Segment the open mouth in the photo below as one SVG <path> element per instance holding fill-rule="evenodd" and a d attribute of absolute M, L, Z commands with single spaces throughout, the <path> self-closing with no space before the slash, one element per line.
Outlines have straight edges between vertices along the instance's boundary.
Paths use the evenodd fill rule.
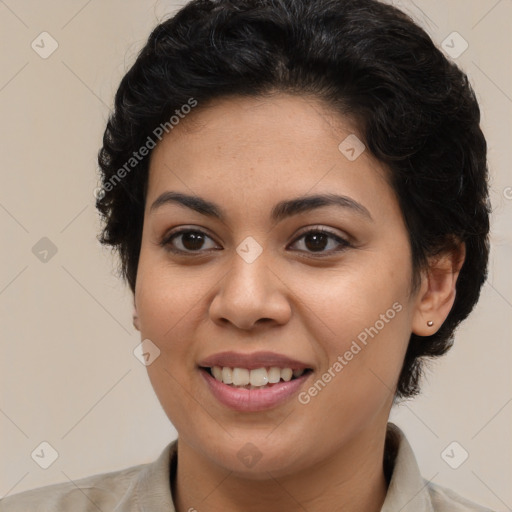
<path fill-rule="evenodd" d="M 214 367 L 200 367 L 202 371 L 209 373 L 216 380 L 231 387 L 251 390 L 252 389 L 267 389 L 279 383 L 292 381 L 312 372 L 312 369 L 306 368 L 297 369 L 273 367 L 265 368 L 265 367 L 254 369 L 213 366 Z"/>

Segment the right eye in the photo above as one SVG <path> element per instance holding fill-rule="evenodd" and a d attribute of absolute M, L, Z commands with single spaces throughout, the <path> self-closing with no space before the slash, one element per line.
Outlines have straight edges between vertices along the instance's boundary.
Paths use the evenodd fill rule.
<path fill-rule="evenodd" d="M 212 240 L 207 234 L 200 230 L 187 228 L 183 228 L 166 235 L 160 243 L 160 245 L 170 252 L 182 254 L 191 254 L 203 252 L 199 250 L 202 249 L 206 239 Z M 176 247 L 176 245 L 181 245 L 181 247 Z M 213 250 L 211 248 L 206 250 Z"/>

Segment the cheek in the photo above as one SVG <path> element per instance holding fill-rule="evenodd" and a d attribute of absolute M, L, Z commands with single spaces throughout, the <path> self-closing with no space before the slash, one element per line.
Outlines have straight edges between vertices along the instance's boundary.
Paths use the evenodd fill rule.
<path fill-rule="evenodd" d="M 183 389 L 188 388 L 191 372 L 195 371 L 194 343 L 196 330 L 201 318 L 199 311 L 201 299 L 205 292 L 201 287 L 201 278 L 192 278 L 185 270 L 169 266 L 168 262 L 162 262 L 159 255 L 155 255 L 142 249 L 136 288 L 136 304 L 139 317 L 141 339 L 150 339 L 160 350 L 159 356 L 147 367 L 148 375 L 157 395 L 166 411 L 173 410 L 183 402 Z"/>
<path fill-rule="evenodd" d="M 379 261 L 365 263 L 349 264 L 338 269 L 322 270 L 310 270 L 301 274 L 300 280 L 289 275 L 287 286 L 294 290 L 292 295 L 297 298 L 295 307 L 302 308 L 301 319 L 308 318 L 314 323 L 315 329 L 323 328 L 325 336 L 318 336 L 319 343 L 322 339 L 331 340 L 328 344 L 336 346 L 336 339 L 340 343 L 344 340 L 357 337 L 361 332 L 377 323 L 377 328 L 381 331 L 391 331 L 390 324 L 397 324 L 406 319 L 405 311 L 409 301 L 409 269 L 406 262 L 384 261 L 381 255 Z M 394 271 L 397 267 L 402 268 L 401 272 Z M 393 308 L 394 303 L 400 304 Z M 401 310 L 399 315 L 397 309 Z"/>
<path fill-rule="evenodd" d="M 390 290 L 384 293 L 374 295 L 349 293 L 343 288 L 338 288 L 338 297 L 331 292 L 324 302 L 324 308 L 318 307 L 323 321 L 315 321 L 316 326 L 313 335 L 317 350 L 323 364 L 300 398 L 303 405 L 309 409 L 312 417 L 323 417 L 329 409 L 330 425 L 342 425 L 349 431 L 379 415 L 390 402 L 401 370 L 410 332 L 406 303 L 395 300 L 397 296 Z M 341 297 L 351 299 L 339 302 Z M 363 290 L 359 282 L 359 291 Z"/>
<path fill-rule="evenodd" d="M 353 404 L 361 411 L 367 406 L 369 412 L 380 402 L 386 400 L 392 392 L 399 375 L 410 335 L 411 325 L 409 296 L 410 270 L 406 257 L 385 259 L 381 253 L 379 264 L 371 264 L 348 266 L 319 279 L 319 274 L 304 275 L 300 287 L 295 287 L 297 303 L 305 306 L 301 314 L 321 360 L 324 380 L 329 382 L 324 391 L 321 383 L 317 386 L 327 397 L 332 396 L 333 402 L 346 405 Z M 344 414 L 352 408 L 341 407 L 339 413 Z"/>
<path fill-rule="evenodd" d="M 208 283 L 204 270 L 200 270 L 199 267 L 185 267 L 171 264 L 163 252 L 153 252 L 143 246 L 139 263 L 135 297 L 141 328 L 141 334 L 148 338 L 154 338 L 165 342 L 176 338 L 175 332 L 194 322 L 197 308 L 208 289 Z"/>
<path fill-rule="evenodd" d="M 199 309 L 200 299 L 206 291 L 201 289 L 201 279 L 194 279 L 182 269 L 174 268 L 148 252 L 145 254 L 143 248 L 141 255 L 135 295 L 141 330 L 141 339 L 150 339 L 160 350 L 159 356 L 146 368 L 152 386 L 163 408 L 173 425 L 181 432 L 186 431 L 190 415 L 201 418 L 201 409 L 193 398 L 195 390 L 190 387 L 191 374 L 195 373 L 194 336 L 199 320 Z"/>

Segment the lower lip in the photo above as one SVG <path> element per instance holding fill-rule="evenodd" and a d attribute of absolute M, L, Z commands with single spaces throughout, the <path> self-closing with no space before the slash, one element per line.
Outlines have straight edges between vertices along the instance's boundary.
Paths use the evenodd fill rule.
<path fill-rule="evenodd" d="M 299 377 L 287 382 L 279 382 L 270 387 L 262 389 L 250 389 L 238 388 L 227 385 L 215 379 L 207 370 L 200 368 L 200 372 L 205 380 L 214 396 L 224 405 L 238 411 L 249 412 L 255 412 L 270 409 L 279 405 L 286 401 L 292 396 L 296 394 L 299 389 L 309 377 L 312 372 L 309 371 Z"/>

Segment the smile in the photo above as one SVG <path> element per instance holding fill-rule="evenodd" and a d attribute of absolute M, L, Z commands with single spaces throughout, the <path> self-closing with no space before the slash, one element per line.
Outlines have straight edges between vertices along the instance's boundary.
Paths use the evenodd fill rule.
<path fill-rule="evenodd" d="M 281 405 L 299 392 L 304 383 L 312 373 L 312 369 L 297 369 L 273 367 L 252 369 L 214 366 L 200 368 L 200 372 L 213 396 L 223 405 L 241 412 L 256 412 L 271 409 Z"/>
<path fill-rule="evenodd" d="M 282 381 L 286 382 L 299 377 L 305 373 L 308 369 L 298 369 L 273 367 L 265 368 L 264 367 L 250 370 L 246 368 L 232 368 L 226 367 L 214 366 L 209 369 L 211 375 L 218 381 L 234 387 L 241 387 L 247 389 L 262 389 L 278 383 Z"/>

